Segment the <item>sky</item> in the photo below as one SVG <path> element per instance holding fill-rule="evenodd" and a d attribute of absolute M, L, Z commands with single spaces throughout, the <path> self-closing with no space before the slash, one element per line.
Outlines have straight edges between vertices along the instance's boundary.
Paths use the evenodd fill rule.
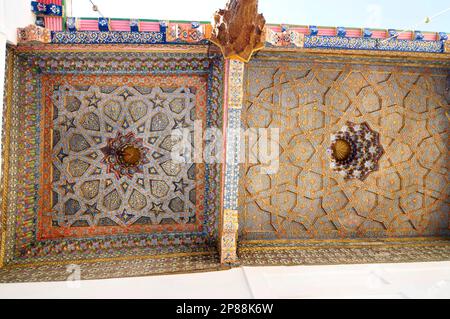
<path fill-rule="evenodd" d="M 380 28 L 384 29 L 393 28 L 393 29 L 450 32 L 450 10 L 427 25 L 422 23 L 427 16 L 431 17 L 445 10 L 450 8 L 450 0 L 334 0 L 259 0 L 259 11 L 263 13 L 268 23 L 276 23 L 306 25 Z M 168 20 L 211 21 L 212 15 L 218 8 L 223 8 L 228 0 L 93 0 L 98 6 L 104 16 L 112 18 L 140 18 Z M 72 16 L 81 17 L 97 17 L 98 15 L 93 11 L 89 0 L 73 0 Z"/>

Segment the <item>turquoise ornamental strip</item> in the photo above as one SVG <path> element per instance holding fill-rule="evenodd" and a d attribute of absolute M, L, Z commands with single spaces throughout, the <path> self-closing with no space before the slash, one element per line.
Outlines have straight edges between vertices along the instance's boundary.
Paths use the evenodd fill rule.
<path fill-rule="evenodd" d="M 361 38 L 336 37 L 332 36 L 316 36 L 306 35 L 304 41 L 304 48 L 342 49 L 355 50 L 365 50 L 388 51 L 413 52 L 440 53 L 444 53 L 444 41 L 434 41 L 412 40 L 383 39 Z"/>
<path fill-rule="evenodd" d="M 115 31 L 105 31 L 101 32 L 97 31 L 77 31 L 75 32 L 52 32 L 51 41 L 54 44 L 158 44 L 165 43 L 165 34 L 162 32 L 137 32 Z"/>

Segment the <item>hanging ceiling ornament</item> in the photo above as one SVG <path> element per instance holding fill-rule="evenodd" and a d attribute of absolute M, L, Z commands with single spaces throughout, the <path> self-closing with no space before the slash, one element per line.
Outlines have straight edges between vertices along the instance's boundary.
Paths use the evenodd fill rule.
<path fill-rule="evenodd" d="M 107 165 L 107 173 L 113 173 L 118 180 L 124 176 L 132 179 L 134 174 L 139 173 L 143 173 L 143 166 L 150 162 L 147 156 L 149 150 L 143 144 L 142 138 L 136 138 L 133 132 L 124 135 L 120 132 L 118 132 L 115 138 L 108 138 L 107 142 L 107 146 L 103 147 L 101 150 L 104 155 L 102 162 Z"/>
<path fill-rule="evenodd" d="M 347 121 L 347 125 L 343 126 L 341 130 L 331 135 L 331 144 L 327 151 L 331 161 L 330 168 L 338 173 L 345 179 L 358 179 L 362 181 L 372 172 L 378 170 L 378 163 L 381 157 L 385 152 L 380 142 L 378 133 L 370 129 L 367 123 L 355 124 Z"/>
<path fill-rule="evenodd" d="M 254 52 L 258 51 L 264 47 L 264 33 L 265 19 L 262 14 L 258 14 L 258 0 L 230 0 L 227 4 L 225 9 L 218 10 L 214 16 L 213 30 L 210 40 L 220 48 L 225 58 L 239 60 L 243 62 L 248 62 Z"/>

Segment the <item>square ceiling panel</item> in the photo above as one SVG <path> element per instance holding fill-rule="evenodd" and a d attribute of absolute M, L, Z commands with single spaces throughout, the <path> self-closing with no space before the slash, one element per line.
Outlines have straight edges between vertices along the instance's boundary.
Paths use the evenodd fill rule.
<path fill-rule="evenodd" d="M 195 119 L 206 123 L 206 96 L 207 78 L 203 75 L 184 76 L 135 76 L 129 81 L 143 84 L 136 85 L 123 85 L 127 81 L 120 76 L 59 76 L 45 77 L 43 81 L 47 104 L 42 113 L 44 138 L 50 138 L 53 144 L 43 143 L 43 170 L 51 172 L 48 179 L 44 177 L 41 195 L 40 217 L 42 221 L 38 238 L 79 237 L 113 234 L 181 232 L 202 232 L 205 211 L 202 199 L 205 195 L 205 166 L 201 164 L 179 163 L 172 159 L 171 152 L 179 140 L 171 133 L 178 128 L 193 130 Z M 54 128 L 45 135 L 45 126 Z"/>
<path fill-rule="evenodd" d="M 307 60 L 283 59 L 282 54 L 263 53 L 250 62 L 246 70 L 244 104 L 242 119 L 245 129 L 256 128 L 262 129 L 279 128 L 279 169 L 273 174 L 262 174 L 265 163 L 247 161 L 243 167 L 240 192 L 240 240 L 333 239 L 449 236 L 448 137 L 449 125 L 445 112 L 449 109 L 444 93 L 448 71 L 444 69 L 427 69 L 398 66 L 364 66 L 352 63 L 312 63 Z M 377 145 L 372 150 L 376 156 L 356 158 L 354 167 L 345 163 L 337 169 L 330 157 L 330 149 L 338 135 L 359 137 L 355 141 L 376 137 Z M 362 178 L 360 167 L 365 167 L 368 175 Z M 367 127 L 367 133 L 359 138 L 363 131 L 362 127 Z M 245 145 L 249 149 L 255 149 L 256 145 Z"/>
<path fill-rule="evenodd" d="M 7 96 L 8 110 L 5 135 L 8 147 L 5 151 L 4 212 L 2 260 L 6 268 L 21 267 L 25 271 L 17 276 L 25 278 L 28 270 L 37 276 L 46 276 L 44 266 L 55 265 L 62 271 L 50 272 L 47 279 L 58 279 L 67 264 L 103 259 L 110 263 L 136 263 L 134 270 L 125 265 L 123 275 L 199 270 L 218 267 L 218 232 L 220 165 L 174 161 L 171 154 L 178 138 L 171 133 L 177 129 L 185 129 L 192 134 L 195 120 L 203 126 L 222 127 L 222 61 L 221 56 L 191 53 L 187 47 L 184 51 L 177 47 L 177 52 L 103 53 L 87 50 L 78 53 L 20 52 L 7 51 Z M 96 267 L 85 266 L 86 277 L 96 272 Z"/>

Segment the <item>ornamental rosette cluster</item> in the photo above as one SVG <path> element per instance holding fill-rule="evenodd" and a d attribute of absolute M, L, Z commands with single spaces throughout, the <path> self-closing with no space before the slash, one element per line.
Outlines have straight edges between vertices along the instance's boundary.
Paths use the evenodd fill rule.
<path fill-rule="evenodd" d="M 364 181 L 370 173 L 378 170 L 378 163 L 381 157 L 384 153 L 384 149 L 380 143 L 379 134 L 371 129 L 367 123 L 356 124 L 348 121 L 347 124 L 341 128 L 341 130 L 331 135 L 331 144 L 327 151 L 330 158 L 330 168 L 338 173 L 345 179 L 357 179 Z"/>
<path fill-rule="evenodd" d="M 104 155 L 102 162 L 107 165 L 107 173 L 113 173 L 118 180 L 125 176 L 132 179 L 134 174 L 139 173 L 143 173 L 143 166 L 149 163 L 149 160 L 147 156 L 149 149 L 144 146 L 142 138 L 136 138 L 133 132 L 124 135 L 120 132 L 118 132 L 115 138 L 108 138 L 107 145 L 101 149 L 101 150 Z"/>

